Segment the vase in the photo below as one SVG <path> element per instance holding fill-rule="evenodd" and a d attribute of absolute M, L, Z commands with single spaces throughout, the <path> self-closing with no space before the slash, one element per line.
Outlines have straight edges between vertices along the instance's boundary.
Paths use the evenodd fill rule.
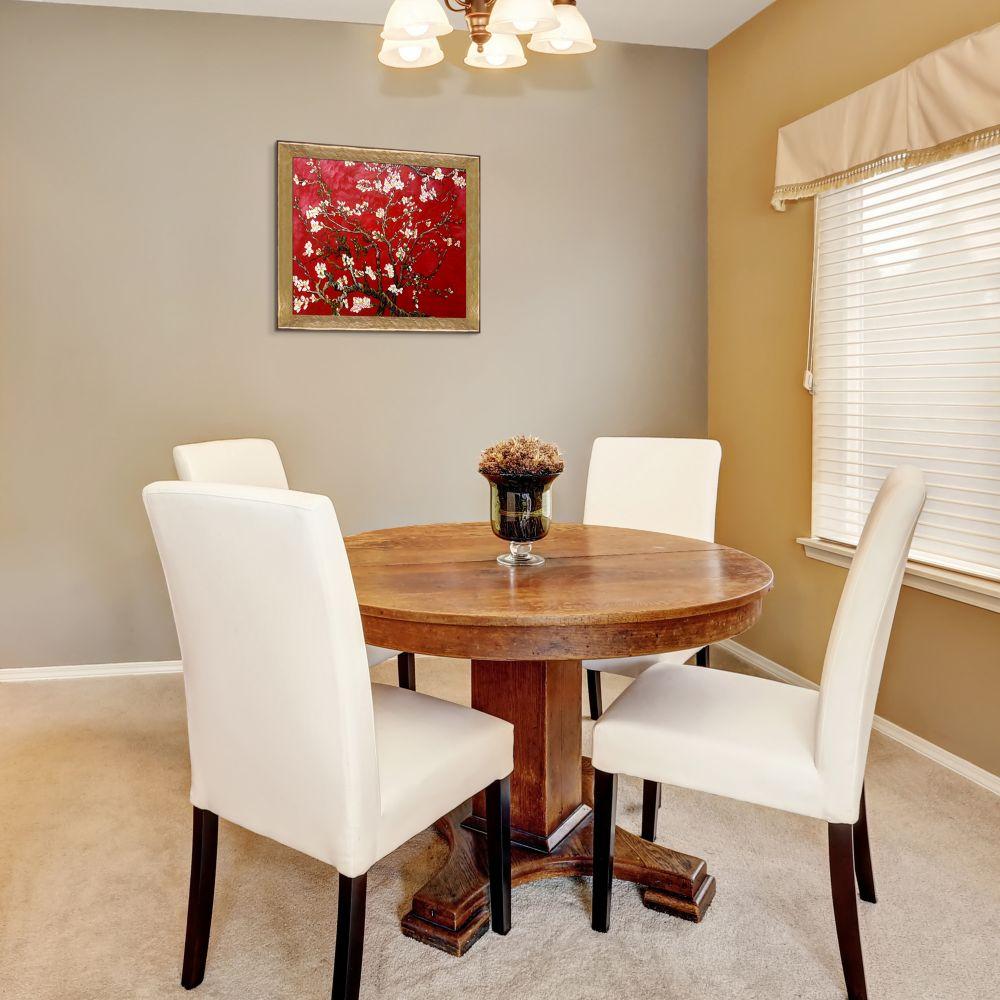
<path fill-rule="evenodd" d="M 509 567 L 537 566 L 544 563 L 544 559 L 531 551 L 533 543 L 545 537 L 551 525 L 552 517 L 551 485 L 559 474 L 531 475 L 496 475 L 483 473 L 490 484 L 491 504 L 491 523 L 494 534 L 509 543 L 509 553 L 498 556 L 498 562 Z"/>

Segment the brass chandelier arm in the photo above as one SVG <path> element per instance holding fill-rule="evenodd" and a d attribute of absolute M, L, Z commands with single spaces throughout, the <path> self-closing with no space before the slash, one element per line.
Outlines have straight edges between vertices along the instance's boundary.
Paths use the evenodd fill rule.
<path fill-rule="evenodd" d="M 478 6 L 483 6 L 488 12 L 495 4 L 495 0 L 483 0 L 479 3 L 474 0 L 444 0 L 446 7 L 454 12 L 467 14 L 474 8 Z"/>
<path fill-rule="evenodd" d="M 446 7 L 456 13 L 464 13 L 467 21 L 472 42 L 482 51 L 485 44 L 489 41 L 491 34 L 488 30 L 489 19 L 496 0 L 444 0 Z"/>

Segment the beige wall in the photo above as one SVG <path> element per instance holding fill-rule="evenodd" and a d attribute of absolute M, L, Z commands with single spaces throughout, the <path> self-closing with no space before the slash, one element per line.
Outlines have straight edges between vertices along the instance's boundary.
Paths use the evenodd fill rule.
<path fill-rule="evenodd" d="M 347 531 L 400 523 L 486 517 L 487 487 L 474 471 L 479 449 L 502 435 L 529 431 L 561 442 L 569 467 L 556 489 L 557 516 L 579 519 L 590 443 L 598 434 L 705 434 L 705 53 L 606 43 L 587 60 L 532 58 L 527 70 L 478 75 L 460 66 L 462 36 L 447 39 L 448 65 L 413 74 L 383 70 L 376 61 L 376 27 L 0 2 L 0 666 L 145 660 L 176 657 L 173 627 L 139 494 L 145 482 L 174 476 L 169 451 L 176 442 L 237 435 L 273 436 L 284 453 L 293 486 L 331 494 Z M 478 336 L 274 332 L 275 139 L 481 153 L 483 177 L 483 332 Z"/>
<path fill-rule="evenodd" d="M 1000 13 L 995 0 L 780 0 L 711 50 L 709 58 L 709 429 L 725 446 L 718 525 L 720 539 L 755 553 L 773 565 L 777 583 L 760 624 L 742 640 L 753 649 L 814 680 L 819 678 L 825 644 L 846 571 L 807 559 L 793 539 L 810 533 L 811 399 L 801 387 L 807 331 L 811 266 L 812 202 L 799 203 L 782 216 L 769 208 L 778 128 L 904 66 L 908 61 L 995 21 Z M 904 587 L 877 709 L 888 719 L 993 772 L 1000 772 L 1000 615 Z"/>

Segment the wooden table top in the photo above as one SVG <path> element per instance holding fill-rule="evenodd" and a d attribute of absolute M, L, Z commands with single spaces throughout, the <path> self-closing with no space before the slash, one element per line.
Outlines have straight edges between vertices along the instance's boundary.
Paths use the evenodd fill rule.
<path fill-rule="evenodd" d="M 663 629 L 692 618 L 733 620 L 733 613 L 747 608 L 755 621 L 763 597 L 772 586 L 773 573 L 765 563 L 743 552 L 720 545 L 659 533 L 577 524 L 554 524 L 548 537 L 533 548 L 547 560 L 543 566 L 508 569 L 495 561 L 505 548 L 486 522 L 405 527 L 364 533 L 347 539 L 347 547 L 368 642 L 421 652 L 446 652 L 438 645 L 427 649 L 428 630 L 437 628 L 455 638 L 459 629 L 545 630 L 602 630 L 629 625 L 662 626 L 657 644 L 663 643 Z M 423 626 L 424 647 L 383 641 L 392 636 L 403 639 L 408 633 L 404 623 Z M 581 657 L 593 652 L 578 645 Z M 685 647 L 671 642 L 662 649 Z M 469 634 L 485 640 L 486 632 Z M 633 655 L 625 651 L 600 655 Z"/>

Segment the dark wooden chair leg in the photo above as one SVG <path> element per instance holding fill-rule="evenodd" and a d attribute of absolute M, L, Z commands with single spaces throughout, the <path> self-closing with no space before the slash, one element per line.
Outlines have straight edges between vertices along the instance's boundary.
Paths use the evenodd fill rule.
<path fill-rule="evenodd" d="M 491 916 L 492 930 L 501 935 L 507 935 L 511 928 L 511 817 L 510 776 L 492 783 L 486 790 L 487 845 L 489 863 Z"/>
<path fill-rule="evenodd" d="M 610 920 L 614 859 L 617 801 L 617 776 L 595 769 L 594 778 L 592 929 L 605 933 L 609 930 Z"/>
<path fill-rule="evenodd" d="M 218 838 L 218 817 L 214 813 L 194 807 L 193 814 L 192 858 L 186 934 L 181 983 L 184 988 L 190 990 L 199 986 L 204 979 L 213 910 Z"/>
<path fill-rule="evenodd" d="M 864 786 L 862 787 L 859 818 L 853 829 L 854 862 L 859 893 L 862 900 L 873 904 L 877 902 L 875 888 L 871 858 Z"/>
<path fill-rule="evenodd" d="M 360 991 L 364 941 L 367 889 L 367 874 L 352 878 L 341 874 L 339 878 L 338 912 L 332 993 L 332 1000 L 358 1000 Z"/>
<path fill-rule="evenodd" d="M 397 656 L 398 672 L 398 684 L 400 688 L 404 688 L 412 691 L 416 691 L 415 682 L 415 656 L 413 653 L 403 652 Z"/>
<path fill-rule="evenodd" d="M 643 784 L 643 796 L 641 838 L 653 843 L 656 838 L 658 814 L 662 800 L 662 785 L 658 782 L 645 780 Z"/>
<path fill-rule="evenodd" d="M 829 850 L 831 882 L 835 919 L 843 969 L 849 1000 L 868 1000 L 865 977 L 857 907 L 853 845 L 854 827 L 850 824 L 831 824 L 829 826 Z"/>
<path fill-rule="evenodd" d="M 600 672 L 587 669 L 587 675 L 588 693 L 589 699 L 590 715 L 592 720 L 598 720 L 603 713 L 602 685 Z"/>
<path fill-rule="evenodd" d="M 695 662 L 697 666 L 704 667 L 710 667 L 710 647 L 706 646 L 697 651 L 695 657 Z"/>

